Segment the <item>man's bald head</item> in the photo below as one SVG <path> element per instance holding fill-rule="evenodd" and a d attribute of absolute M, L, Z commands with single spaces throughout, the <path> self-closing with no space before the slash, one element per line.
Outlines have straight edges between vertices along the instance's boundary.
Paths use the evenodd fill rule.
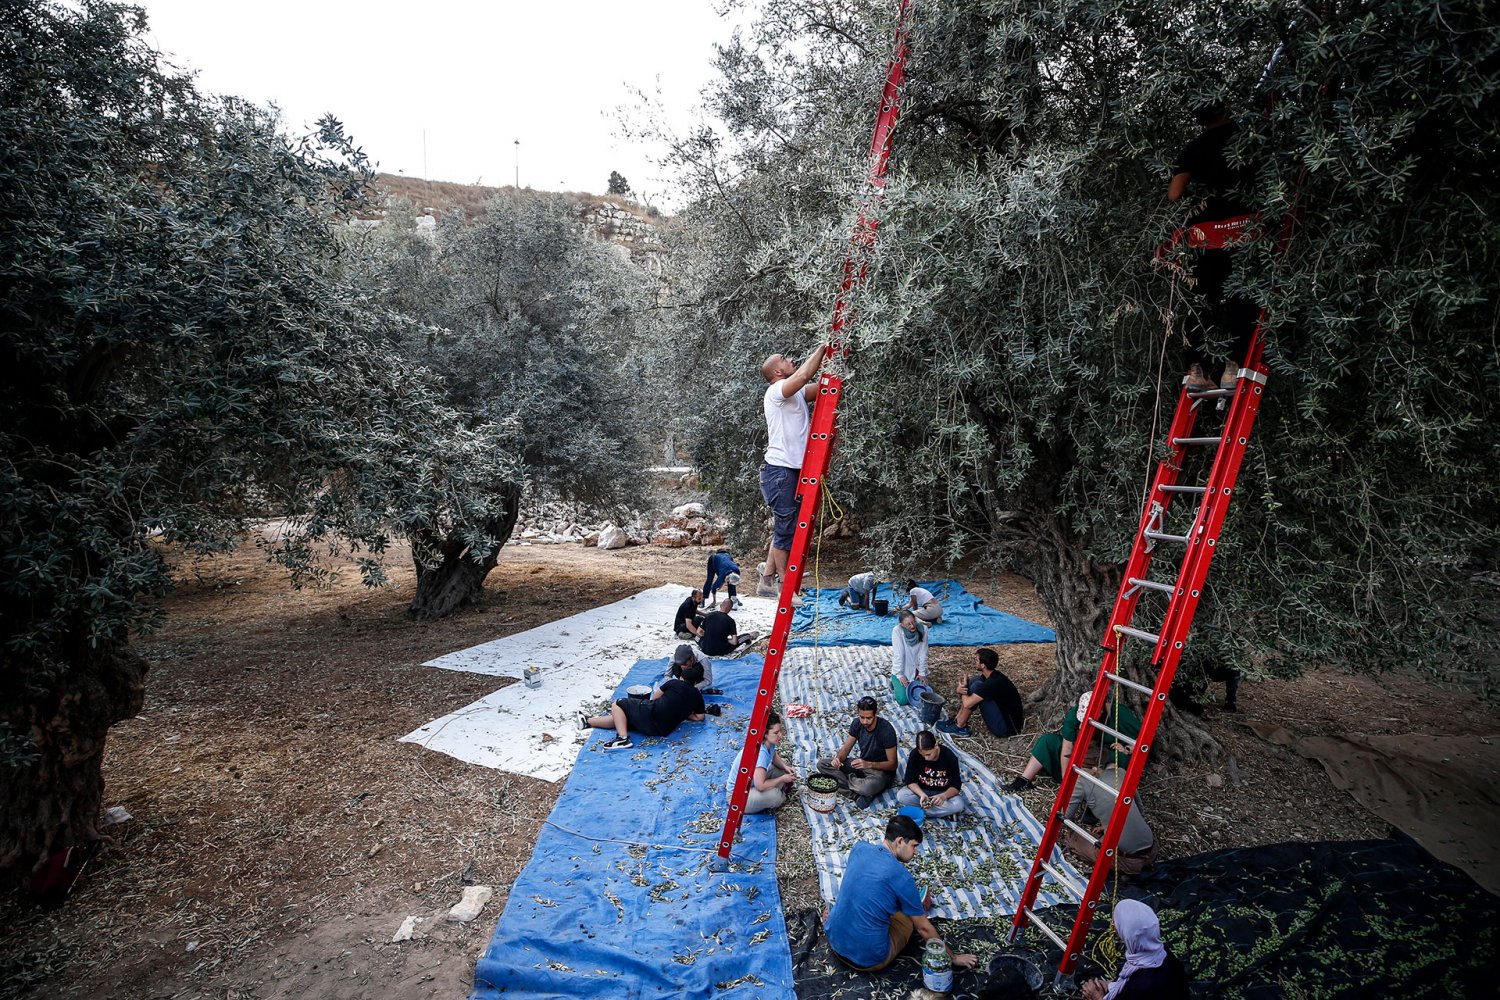
<path fill-rule="evenodd" d="M 794 368 L 786 357 L 780 354 L 770 354 L 762 364 L 761 371 L 764 377 L 770 384 L 788 375 Z"/>

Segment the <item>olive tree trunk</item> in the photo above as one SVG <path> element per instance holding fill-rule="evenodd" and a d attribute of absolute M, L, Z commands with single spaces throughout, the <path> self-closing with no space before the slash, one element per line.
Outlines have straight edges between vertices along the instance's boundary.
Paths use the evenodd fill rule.
<path fill-rule="evenodd" d="M 1064 527 L 1053 521 L 1029 539 L 1028 555 L 1022 570 L 1031 578 L 1052 619 L 1057 636 L 1054 673 L 1029 700 L 1029 710 L 1043 719 L 1059 721 L 1079 695 L 1093 687 L 1104 651 L 1102 645 L 1121 578 L 1123 566 L 1101 563 L 1089 557 L 1081 545 L 1072 540 Z M 1153 758 L 1185 763 L 1217 760 L 1223 750 L 1217 740 L 1190 717 L 1167 704 L 1153 750 Z M 1123 666 L 1123 676 L 1153 686 L 1155 671 Z M 1123 692 L 1128 704 L 1144 715 L 1146 698 L 1128 690 Z"/>
<path fill-rule="evenodd" d="M 427 620 L 445 617 L 464 607 L 477 603 L 482 596 L 484 580 L 496 564 L 501 550 L 513 531 L 517 520 L 521 490 L 518 484 L 506 489 L 503 515 L 488 519 L 483 526 L 484 535 L 496 541 L 489 551 L 475 553 L 457 532 L 443 536 L 431 531 L 414 534 L 414 561 L 416 573 L 416 593 L 407 611 L 414 618 Z"/>
<path fill-rule="evenodd" d="M 77 649 L 62 651 L 45 661 L 6 653 L 0 663 L 0 736 L 7 737 L 0 771 L 0 869 L 24 877 L 51 853 L 69 847 L 88 845 L 99 839 L 98 827 L 104 788 L 101 766 L 108 730 L 114 724 L 140 713 L 148 662 L 124 644 L 92 649 L 80 640 Z M 6 612 L 20 612 L 14 605 Z"/>

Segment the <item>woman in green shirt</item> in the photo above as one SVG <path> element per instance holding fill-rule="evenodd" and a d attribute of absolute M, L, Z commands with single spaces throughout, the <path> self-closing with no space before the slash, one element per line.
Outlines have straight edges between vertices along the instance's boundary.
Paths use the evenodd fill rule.
<path fill-rule="evenodd" d="M 1060 781 L 1064 765 L 1069 759 L 1081 725 L 1080 718 L 1087 714 L 1092 692 L 1087 690 L 1079 698 L 1077 704 L 1069 708 L 1059 733 L 1044 733 L 1035 742 L 1023 773 L 1007 785 L 1007 791 L 1019 792 L 1031 787 L 1038 775 L 1044 771 L 1055 780 Z M 1117 697 L 1115 704 L 1107 706 L 1100 721 L 1126 736 L 1135 738 L 1140 731 L 1141 721 L 1135 712 Z M 1128 766 L 1131 749 L 1111 739 L 1106 747 L 1109 761 L 1102 762 L 1107 766 L 1110 762 L 1121 768 Z M 1097 766 L 1103 753 L 1095 745 L 1086 756 L 1090 766 Z"/>

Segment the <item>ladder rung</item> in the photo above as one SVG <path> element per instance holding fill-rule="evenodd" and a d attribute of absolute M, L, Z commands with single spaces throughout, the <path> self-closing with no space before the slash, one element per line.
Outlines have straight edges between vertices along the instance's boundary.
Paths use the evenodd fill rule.
<path fill-rule="evenodd" d="M 1159 642 L 1159 635 L 1147 632 L 1127 626 L 1116 626 L 1116 632 L 1133 638 L 1148 642 L 1155 645 Z"/>
<path fill-rule="evenodd" d="M 1200 391 L 1191 391 L 1187 393 L 1188 398 L 1193 399 L 1218 398 L 1228 398 L 1234 396 L 1235 390 L 1231 389 L 1216 388 L 1215 389 Z"/>
<path fill-rule="evenodd" d="M 1066 954 L 1067 948 L 1067 943 L 1043 923 L 1032 908 L 1028 907 L 1025 911 L 1032 922 L 1054 943 Z"/>
<path fill-rule="evenodd" d="M 1091 722 L 1092 726 L 1114 737 L 1119 741 L 1128 745 L 1133 749 L 1136 743 L 1136 739 L 1119 732 L 1111 727 L 1096 720 Z"/>
<path fill-rule="evenodd" d="M 1169 594 L 1175 593 L 1175 585 L 1171 584 L 1166 584 L 1139 578 L 1132 577 L 1128 579 L 1131 585 L 1150 589 Z"/>
<path fill-rule="evenodd" d="M 1080 903 L 1084 894 L 1083 889 L 1074 883 L 1062 873 L 1044 861 L 1041 866 L 1049 874 Z"/>
<path fill-rule="evenodd" d="M 1184 445 L 1191 446 L 1216 446 L 1220 443 L 1221 439 L 1217 437 L 1177 437 L 1172 439 L 1173 446 L 1180 446 Z"/>
<path fill-rule="evenodd" d="M 1179 535 L 1149 530 L 1142 532 L 1146 538 L 1159 541 L 1168 541 L 1186 544 L 1189 540 L 1187 535 Z"/>
<path fill-rule="evenodd" d="M 1206 488 L 1202 486 L 1162 485 L 1157 487 L 1164 492 L 1175 493 L 1196 494 L 1200 494 L 1204 493 Z"/>
<path fill-rule="evenodd" d="M 1085 770 L 1074 765 L 1070 767 L 1077 775 L 1091 782 L 1114 797 L 1118 798 L 1118 790 L 1114 787 Z"/>
<path fill-rule="evenodd" d="M 1117 683 L 1138 692 L 1149 696 L 1154 694 L 1153 690 L 1146 686 L 1131 680 L 1126 679 L 1115 673 L 1105 671 L 1106 676 Z"/>
<path fill-rule="evenodd" d="M 1101 840 L 1089 831 L 1070 819 L 1064 818 L 1063 823 L 1071 830 L 1091 843 L 1097 848 L 1101 844 Z"/>

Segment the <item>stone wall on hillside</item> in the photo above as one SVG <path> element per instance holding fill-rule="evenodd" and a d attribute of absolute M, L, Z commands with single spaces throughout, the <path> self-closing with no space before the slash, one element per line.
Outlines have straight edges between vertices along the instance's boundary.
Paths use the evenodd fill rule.
<path fill-rule="evenodd" d="M 616 203 L 605 200 L 596 206 L 581 202 L 573 202 L 570 207 L 581 223 L 591 228 L 602 238 L 625 245 L 629 248 L 654 252 L 660 249 L 661 241 L 654 226 Z"/>

